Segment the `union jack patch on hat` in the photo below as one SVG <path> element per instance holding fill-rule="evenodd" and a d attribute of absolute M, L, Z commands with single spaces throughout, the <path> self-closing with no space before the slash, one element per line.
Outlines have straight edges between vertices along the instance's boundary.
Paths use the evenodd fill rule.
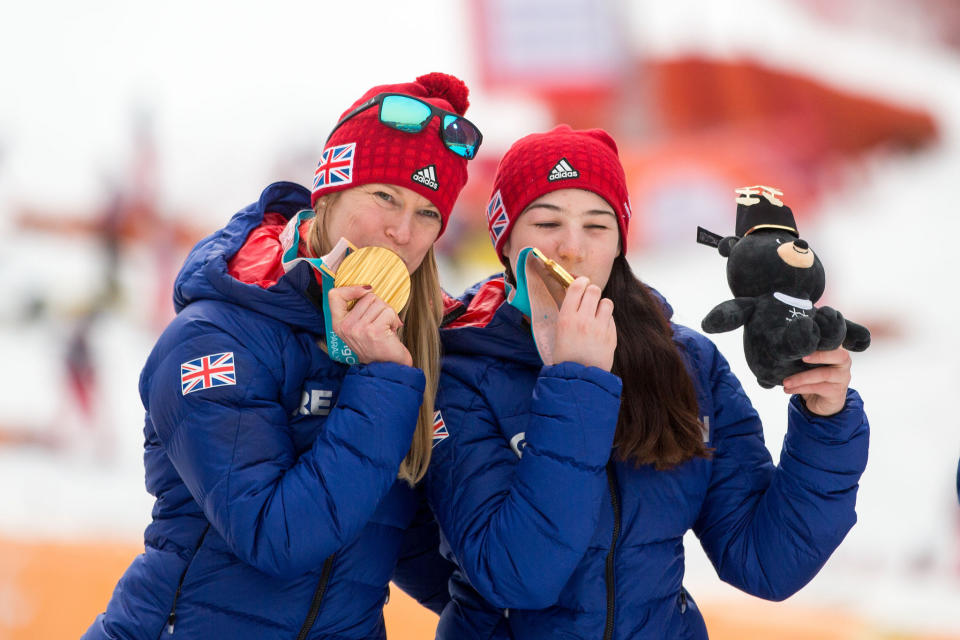
<path fill-rule="evenodd" d="M 434 416 L 432 442 L 432 447 L 436 447 L 442 441 L 449 437 L 449 433 L 446 427 L 445 423 L 439 410 L 434 412 Z"/>
<path fill-rule="evenodd" d="M 509 218 L 499 189 L 492 197 L 487 207 L 486 213 L 492 241 L 496 245 L 500 237 L 509 224 Z"/>
<path fill-rule="evenodd" d="M 343 186 L 349 184 L 353 181 L 353 170 L 356 142 L 328 147 L 324 150 L 315 173 L 313 187 L 314 192 L 329 186 Z"/>
<path fill-rule="evenodd" d="M 223 386 L 236 385 L 236 371 L 233 351 L 232 352 L 207 355 L 181 364 L 181 389 L 184 396 L 191 392 Z"/>

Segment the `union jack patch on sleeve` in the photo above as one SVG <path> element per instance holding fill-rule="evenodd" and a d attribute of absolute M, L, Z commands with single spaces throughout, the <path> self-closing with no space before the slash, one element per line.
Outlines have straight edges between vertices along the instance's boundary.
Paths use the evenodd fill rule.
<path fill-rule="evenodd" d="M 434 416 L 432 442 L 432 447 L 436 447 L 442 441 L 449 437 L 449 433 L 446 427 L 445 423 L 439 410 L 434 412 Z"/>
<path fill-rule="evenodd" d="M 181 364 L 181 389 L 183 395 L 205 389 L 231 385 L 236 385 L 236 374 L 233 351 L 204 356 Z"/>

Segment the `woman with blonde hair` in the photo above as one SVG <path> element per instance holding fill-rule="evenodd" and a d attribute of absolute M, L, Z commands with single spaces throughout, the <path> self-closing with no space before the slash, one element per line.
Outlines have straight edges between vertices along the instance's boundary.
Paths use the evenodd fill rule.
<path fill-rule="evenodd" d="M 455 77 L 433 72 L 410 83 L 372 87 L 343 114 L 324 146 L 311 191 L 292 183 L 277 183 L 192 250 L 177 279 L 174 298 L 178 314 L 158 340 L 143 370 L 139 386 L 146 413 L 144 433 L 147 488 L 157 499 L 145 537 L 145 550 L 124 573 L 106 610 L 88 630 L 84 638 L 337 638 L 384 638 L 383 608 L 391 578 L 436 612 L 446 603 L 449 565 L 436 554 L 437 529 L 416 487 L 429 465 L 438 367 L 441 294 L 432 246 L 444 229 L 482 136 L 466 118 L 467 87 Z M 347 245 L 389 249 L 410 277 L 410 300 L 399 312 L 363 283 L 333 288 L 326 272 L 337 262 L 328 254 Z"/>

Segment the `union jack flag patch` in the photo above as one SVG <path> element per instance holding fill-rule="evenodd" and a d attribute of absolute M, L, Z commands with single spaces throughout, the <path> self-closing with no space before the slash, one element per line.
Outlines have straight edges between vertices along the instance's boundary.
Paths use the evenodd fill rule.
<path fill-rule="evenodd" d="M 432 442 L 432 447 L 434 447 L 445 439 L 449 437 L 449 433 L 446 427 L 445 423 L 439 410 L 436 410 L 434 416 Z"/>
<path fill-rule="evenodd" d="M 495 245 L 509 223 L 509 219 L 499 189 L 493 196 L 487 206 L 486 213 L 487 219 L 490 226 L 490 234 L 493 242 Z"/>
<path fill-rule="evenodd" d="M 223 386 L 236 385 L 236 374 L 233 351 L 205 356 L 181 364 L 181 388 L 183 396 L 195 391 Z"/>
<path fill-rule="evenodd" d="M 329 147 L 324 150 L 315 173 L 313 188 L 314 192 L 326 187 L 338 185 L 345 185 L 353 182 L 353 166 L 356 142 Z"/>

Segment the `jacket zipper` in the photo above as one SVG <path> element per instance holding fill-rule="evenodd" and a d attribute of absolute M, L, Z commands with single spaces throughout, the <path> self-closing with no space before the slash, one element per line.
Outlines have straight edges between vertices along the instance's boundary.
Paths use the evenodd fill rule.
<path fill-rule="evenodd" d="M 176 618 L 176 608 L 178 600 L 181 594 L 182 587 L 186 574 L 196 555 L 198 553 L 208 531 L 211 525 L 208 524 L 201 535 L 199 539 L 193 556 L 181 574 L 166 623 L 166 632 L 171 635 L 174 633 L 174 629 Z"/>
<path fill-rule="evenodd" d="M 297 640 L 305 640 L 319 613 L 321 604 L 326 591 L 336 553 L 326 559 L 324 564 L 320 581 L 314 593 L 307 617 L 297 637 Z"/>
<path fill-rule="evenodd" d="M 614 627 L 615 599 L 616 595 L 615 574 L 615 552 L 621 528 L 621 513 L 619 491 L 614 464 L 612 460 L 608 462 L 606 470 L 614 518 L 612 540 L 606 560 L 606 581 L 607 601 L 606 622 L 604 636 L 604 640 L 612 640 Z"/>

